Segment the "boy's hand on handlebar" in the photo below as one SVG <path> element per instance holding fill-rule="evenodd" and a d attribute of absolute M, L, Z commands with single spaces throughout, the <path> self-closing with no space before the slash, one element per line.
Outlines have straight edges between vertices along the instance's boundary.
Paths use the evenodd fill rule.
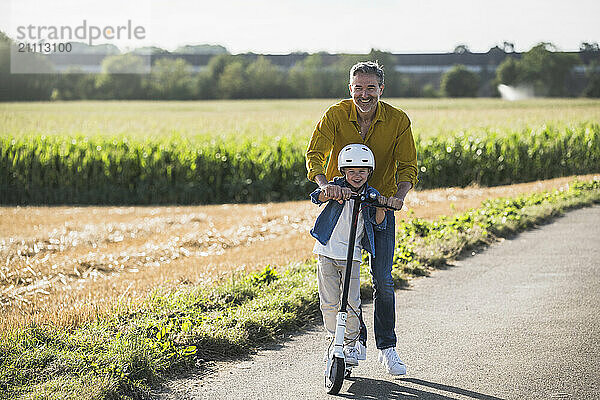
<path fill-rule="evenodd" d="M 346 187 L 342 187 L 341 190 L 342 193 L 341 194 L 342 199 L 340 199 L 337 201 L 341 204 L 345 201 L 350 199 L 353 193 L 351 189 Z"/>
<path fill-rule="evenodd" d="M 331 184 L 327 184 L 321 188 L 323 197 L 322 199 L 323 201 L 334 200 L 338 201 L 341 205 L 345 200 L 349 200 L 352 194 L 352 192 L 350 188 L 340 186 Z"/>

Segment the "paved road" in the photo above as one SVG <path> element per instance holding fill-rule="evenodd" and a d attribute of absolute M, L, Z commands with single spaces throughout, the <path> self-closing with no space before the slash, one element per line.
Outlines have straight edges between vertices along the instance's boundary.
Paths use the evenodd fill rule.
<path fill-rule="evenodd" d="M 386 374 L 377 362 L 373 338 L 369 339 L 368 359 L 355 369 L 353 378 L 345 381 L 339 396 L 351 399 L 477 399 L 486 400 L 509 399 L 600 399 L 600 206 L 570 212 L 554 222 L 492 246 L 480 254 L 462 260 L 445 270 L 436 271 L 431 277 L 415 280 L 411 289 L 396 292 L 398 347 L 399 353 L 408 366 L 408 376 L 396 379 Z M 268 350 L 261 351 L 249 360 L 223 365 L 215 373 L 199 378 L 190 377 L 171 382 L 169 393 L 163 393 L 162 399 L 334 399 L 324 393 L 322 358 L 326 344 L 319 326 Z M 372 304 L 366 306 L 367 325 L 372 333 Z"/>

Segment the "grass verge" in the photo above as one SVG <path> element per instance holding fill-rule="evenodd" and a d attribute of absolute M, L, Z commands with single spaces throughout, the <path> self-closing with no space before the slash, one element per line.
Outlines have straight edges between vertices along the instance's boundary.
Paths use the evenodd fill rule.
<path fill-rule="evenodd" d="M 0 399 L 148 399 L 152 387 L 168 376 L 207 361 L 246 354 L 261 343 L 275 339 L 282 333 L 298 329 L 318 315 L 318 298 L 314 264 L 292 265 L 284 271 L 277 271 L 268 266 L 260 273 L 234 276 L 214 286 L 187 287 L 171 292 L 157 290 L 136 308 L 122 308 L 93 322 L 68 331 L 45 325 L 33 325 L 21 330 L 2 333 L 0 340 Z M 394 260 L 393 276 L 397 287 L 405 285 L 411 276 L 426 275 L 431 268 L 438 267 L 467 250 L 515 233 L 545 221 L 567 210 L 600 202 L 600 179 L 588 182 L 574 182 L 567 189 L 524 196 L 486 201 L 480 207 L 453 217 L 441 217 L 434 221 L 412 219 L 400 224 Z M 363 268 L 362 294 L 368 297 L 372 292 L 367 269 Z"/>

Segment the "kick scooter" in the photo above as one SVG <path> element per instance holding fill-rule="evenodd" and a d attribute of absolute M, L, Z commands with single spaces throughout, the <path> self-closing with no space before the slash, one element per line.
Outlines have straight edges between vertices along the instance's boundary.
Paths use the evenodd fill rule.
<path fill-rule="evenodd" d="M 347 258 L 341 302 L 341 306 L 336 317 L 336 328 L 333 343 L 333 351 L 329 350 L 328 353 L 326 366 L 325 387 L 328 394 L 336 394 L 340 391 L 344 378 L 350 376 L 350 367 L 346 369 L 345 357 L 343 349 L 347 317 L 348 297 L 356 235 L 358 216 L 361 204 L 364 203 L 379 205 L 375 193 L 368 197 L 363 193 L 360 195 L 352 195 L 350 199 L 354 200 L 348 246 Z M 389 206 L 384 207 L 391 208 Z"/>

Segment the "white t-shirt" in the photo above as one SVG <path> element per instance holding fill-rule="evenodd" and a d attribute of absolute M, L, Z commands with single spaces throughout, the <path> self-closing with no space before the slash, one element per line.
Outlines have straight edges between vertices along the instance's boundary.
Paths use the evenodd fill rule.
<path fill-rule="evenodd" d="M 349 200 L 344 202 L 344 206 L 336 225 L 333 230 L 331 237 L 327 244 L 323 245 L 317 240 L 313 249 L 313 253 L 325 256 L 333 259 L 342 260 L 346 260 L 352 215 L 352 211 L 354 204 L 354 200 Z M 359 211 L 353 259 L 356 261 L 361 261 L 361 240 L 364 235 L 364 222 L 362 212 Z"/>

